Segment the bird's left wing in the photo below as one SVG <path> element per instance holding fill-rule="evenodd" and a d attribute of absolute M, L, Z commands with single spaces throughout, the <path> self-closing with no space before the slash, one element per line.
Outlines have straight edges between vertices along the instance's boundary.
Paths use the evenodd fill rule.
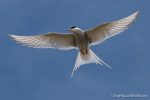
<path fill-rule="evenodd" d="M 16 41 L 25 45 L 29 47 L 38 48 L 54 48 L 64 50 L 76 48 L 74 36 L 73 34 L 62 34 L 55 32 L 48 32 L 50 33 L 40 35 L 32 36 L 24 36 L 10 35 L 10 37 L 11 37 Z"/>
<path fill-rule="evenodd" d="M 101 25 L 99 25 L 85 32 L 88 39 L 90 43 L 90 45 L 94 45 L 98 44 L 102 42 L 108 38 L 109 38 L 118 34 L 122 32 L 128 28 L 135 20 L 136 19 L 139 12 L 138 11 L 129 16 L 125 18 L 115 21 L 107 23 L 105 23 Z"/>

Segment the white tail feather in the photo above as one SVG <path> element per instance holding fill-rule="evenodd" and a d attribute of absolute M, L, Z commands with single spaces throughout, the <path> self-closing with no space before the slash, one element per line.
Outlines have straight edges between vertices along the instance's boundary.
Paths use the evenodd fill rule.
<path fill-rule="evenodd" d="M 89 49 L 89 50 L 88 54 L 84 55 L 79 51 L 77 57 L 75 65 L 73 70 L 71 76 L 72 77 L 74 73 L 80 66 L 85 64 L 94 63 L 98 64 L 103 65 L 103 64 L 109 67 L 110 69 L 111 67 L 103 61 L 101 61 L 103 60 L 98 57 Z"/>

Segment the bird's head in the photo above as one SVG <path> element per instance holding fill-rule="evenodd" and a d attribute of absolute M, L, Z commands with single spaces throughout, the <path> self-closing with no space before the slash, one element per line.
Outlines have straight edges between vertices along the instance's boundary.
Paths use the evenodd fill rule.
<path fill-rule="evenodd" d="M 73 33 L 82 33 L 83 31 L 83 30 L 75 26 L 73 26 L 69 29 L 67 30 Z"/>

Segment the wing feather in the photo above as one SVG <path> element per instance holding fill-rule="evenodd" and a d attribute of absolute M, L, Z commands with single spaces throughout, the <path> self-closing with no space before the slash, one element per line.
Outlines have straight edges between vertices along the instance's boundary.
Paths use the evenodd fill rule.
<path fill-rule="evenodd" d="M 50 33 L 40 35 L 32 36 L 24 36 L 10 35 L 10 37 L 12 37 L 16 42 L 21 43 L 26 46 L 36 48 L 55 48 L 63 50 L 76 48 L 74 36 L 73 34 L 62 34 L 55 32 L 48 32 Z"/>
<path fill-rule="evenodd" d="M 89 38 L 90 45 L 94 45 L 98 44 L 102 42 L 108 38 L 109 38 L 118 34 L 126 30 L 136 19 L 139 13 L 138 11 L 136 12 L 131 15 L 127 17 L 116 21 L 105 23 L 101 25 L 99 25 L 85 32 L 87 36 L 88 40 Z"/>

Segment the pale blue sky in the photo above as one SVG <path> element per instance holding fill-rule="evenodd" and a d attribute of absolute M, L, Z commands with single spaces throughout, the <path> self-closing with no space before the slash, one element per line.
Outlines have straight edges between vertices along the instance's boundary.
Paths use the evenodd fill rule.
<path fill-rule="evenodd" d="M 150 87 L 150 49 L 149 42 L 150 44 L 150 33 L 149 29 L 150 13 L 149 11 L 150 7 L 150 1 L 142 0 L 0 0 L 0 63 L 0 100 L 71 100 L 108 100 L 117 99 L 111 97 L 111 94 L 119 94 L 140 93 L 149 95 L 147 98 L 143 98 L 143 100 L 149 100 Z M 99 45 L 91 48 L 94 52 L 112 67 L 112 70 L 104 66 L 93 64 L 83 66 L 77 71 L 75 73 L 73 78 L 70 77 L 77 55 L 77 50 L 63 51 L 48 49 L 36 49 L 24 47 L 19 44 L 17 44 L 9 38 L 7 34 L 26 35 L 31 35 L 45 33 L 51 31 L 66 32 L 67 29 L 74 25 L 82 28 L 87 29 L 104 22 L 111 21 L 128 16 L 138 10 L 141 12 L 139 17 L 132 27 L 131 27 L 120 35 L 112 38 Z"/>

